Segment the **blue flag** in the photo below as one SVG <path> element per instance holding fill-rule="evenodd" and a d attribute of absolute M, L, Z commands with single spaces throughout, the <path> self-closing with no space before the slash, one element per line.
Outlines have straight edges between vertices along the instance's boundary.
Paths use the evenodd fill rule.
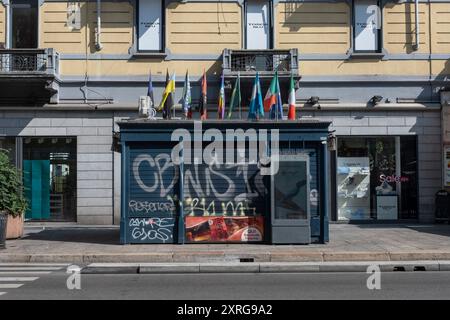
<path fill-rule="evenodd" d="M 256 119 L 263 118 L 264 116 L 264 109 L 262 97 L 261 88 L 259 79 L 259 75 L 257 72 L 255 79 L 252 91 L 251 101 L 250 103 L 249 110 L 248 119 Z"/>

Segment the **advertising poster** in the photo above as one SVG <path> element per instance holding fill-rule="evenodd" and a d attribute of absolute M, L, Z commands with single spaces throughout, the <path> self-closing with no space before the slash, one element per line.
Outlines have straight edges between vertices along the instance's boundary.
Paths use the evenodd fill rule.
<path fill-rule="evenodd" d="M 445 175 L 445 186 L 450 187 L 450 147 L 446 147 L 445 150 L 445 159 L 444 163 L 445 167 L 444 169 Z"/>
<path fill-rule="evenodd" d="M 370 219 L 370 182 L 369 157 L 338 157 L 337 167 L 338 199 L 338 216 L 340 220 L 359 219 Z"/>
<path fill-rule="evenodd" d="M 264 227 L 264 216 L 248 216 L 244 217 L 226 216 L 211 216 L 207 217 L 185 217 L 186 239 L 187 242 L 201 242 L 205 241 L 212 242 L 258 242 L 263 241 Z"/>

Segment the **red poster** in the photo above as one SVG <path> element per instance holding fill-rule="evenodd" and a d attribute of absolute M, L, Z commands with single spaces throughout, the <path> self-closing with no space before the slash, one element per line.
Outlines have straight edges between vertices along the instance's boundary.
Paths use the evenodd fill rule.
<path fill-rule="evenodd" d="M 259 242 L 263 240 L 264 228 L 264 218 L 261 216 L 232 217 L 224 216 L 212 216 L 208 217 L 185 217 L 186 235 L 187 242 Z"/>

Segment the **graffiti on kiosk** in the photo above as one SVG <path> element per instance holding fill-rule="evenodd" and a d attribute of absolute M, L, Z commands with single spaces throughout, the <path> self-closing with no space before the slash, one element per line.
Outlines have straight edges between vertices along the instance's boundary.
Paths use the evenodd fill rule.
<path fill-rule="evenodd" d="M 187 216 L 214 216 L 218 215 L 231 216 L 251 216 L 256 214 L 256 207 L 249 207 L 248 201 L 240 201 L 236 203 L 235 201 L 221 202 L 219 208 L 216 209 L 216 202 L 213 200 L 206 202 L 205 198 L 187 198 L 185 201 L 185 212 Z"/>
<path fill-rule="evenodd" d="M 185 215 L 202 215 L 206 216 L 220 214 L 233 216 L 255 214 L 256 209 L 250 205 L 251 199 L 262 197 L 268 192 L 263 182 L 263 176 L 259 174 L 256 164 L 245 163 L 239 164 L 221 164 L 215 163 L 210 165 L 201 165 L 195 164 L 187 165 L 184 174 Z M 178 171 L 170 160 L 170 154 L 162 153 L 155 156 L 148 154 L 137 155 L 133 163 L 133 175 L 138 187 L 147 193 L 156 193 L 158 198 L 165 199 L 169 202 L 161 201 L 152 202 L 148 201 L 129 200 L 129 210 L 134 213 L 151 213 L 155 212 L 166 213 L 174 213 L 176 200 L 172 199 L 173 188 L 177 184 L 179 177 Z M 151 175 L 144 178 L 141 174 L 140 169 L 144 162 L 153 169 Z M 245 192 L 236 193 L 238 186 L 245 186 Z M 249 167 L 253 166 L 253 174 L 249 176 Z M 171 178 L 167 179 L 167 173 L 171 173 Z M 208 196 L 215 199 L 207 201 Z"/>
<path fill-rule="evenodd" d="M 133 228 L 131 232 L 131 236 L 133 240 L 145 241 L 152 240 L 158 240 L 164 243 L 172 239 L 173 237 L 172 230 L 174 226 L 174 219 L 170 218 L 161 218 L 153 217 L 151 218 L 131 218 L 129 221 L 129 227 Z"/>
<path fill-rule="evenodd" d="M 155 201 L 157 202 L 142 201 L 130 200 L 129 203 L 129 207 L 132 213 L 151 213 L 156 212 L 169 213 L 173 213 L 175 209 L 175 205 L 173 201 L 172 197 L 168 197 L 169 202 L 161 202 Z"/>

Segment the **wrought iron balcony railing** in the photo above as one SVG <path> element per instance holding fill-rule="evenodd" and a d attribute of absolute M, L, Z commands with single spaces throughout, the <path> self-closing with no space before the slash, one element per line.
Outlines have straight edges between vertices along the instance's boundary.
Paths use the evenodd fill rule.
<path fill-rule="evenodd" d="M 223 70 L 226 75 L 234 75 L 239 72 L 242 76 L 251 75 L 257 72 L 263 75 L 266 74 L 273 74 L 276 70 L 280 74 L 298 74 L 298 49 L 282 50 L 239 50 L 225 49 L 223 53 Z"/>
<path fill-rule="evenodd" d="M 59 56 L 57 52 L 51 48 L 45 49 L 0 49 L 0 74 L 13 74 L 17 75 L 22 74 L 34 74 L 57 75 L 59 72 Z"/>

